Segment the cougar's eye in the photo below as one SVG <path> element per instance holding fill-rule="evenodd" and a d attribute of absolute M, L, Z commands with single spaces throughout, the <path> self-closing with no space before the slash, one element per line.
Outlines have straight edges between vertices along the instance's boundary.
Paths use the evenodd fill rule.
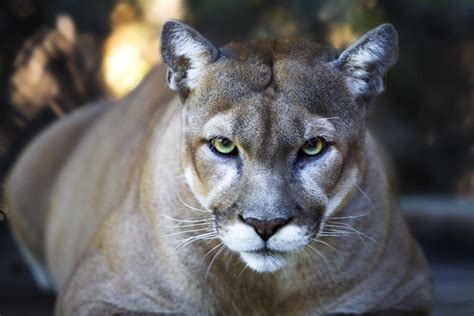
<path fill-rule="evenodd" d="M 301 148 L 301 151 L 304 155 L 309 156 L 316 156 L 322 153 L 326 147 L 328 145 L 327 144 L 326 140 L 320 137 L 316 137 L 308 140 L 305 143 Z"/>
<path fill-rule="evenodd" d="M 217 137 L 213 139 L 212 139 L 210 143 L 213 149 L 219 153 L 223 155 L 228 155 L 235 154 L 237 150 L 237 146 L 229 139 L 224 137 Z"/>

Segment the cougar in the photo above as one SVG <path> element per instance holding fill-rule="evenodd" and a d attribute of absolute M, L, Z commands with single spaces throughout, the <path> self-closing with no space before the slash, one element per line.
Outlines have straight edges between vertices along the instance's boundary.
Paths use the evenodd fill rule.
<path fill-rule="evenodd" d="M 6 181 L 4 198 L 14 234 L 40 285 L 58 292 L 55 315 L 167 314 L 208 315 L 311 315 L 348 313 L 355 314 L 428 314 L 432 303 L 432 289 L 430 272 L 422 251 L 411 235 L 398 208 L 380 151 L 367 128 L 367 118 L 373 98 L 384 90 L 383 75 L 397 61 L 398 37 L 393 25 L 384 24 L 368 32 L 340 54 L 333 48 L 303 39 L 255 39 L 218 48 L 193 29 L 180 21 L 170 20 L 161 29 L 161 54 L 166 67 L 155 68 L 133 92 L 120 101 L 93 104 L 61 119 L 37 137 L 22 154 Z M 177 95 L 166 89 L 166 83 Z"/>

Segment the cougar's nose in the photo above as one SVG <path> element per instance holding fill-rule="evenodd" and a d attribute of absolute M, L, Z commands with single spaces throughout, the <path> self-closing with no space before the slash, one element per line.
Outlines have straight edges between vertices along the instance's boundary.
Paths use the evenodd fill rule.
<path fill-rule="evenodd" d="M 269 220 L 260 220 L 252 217 L 244 218 L 242 216 L 242 220 L 246 223 L 252 226 L 260 237 L 265 241 L 266 241 L 279 229 L 288 223 L 290 219 L 288 218 L 276 218 Z"/>

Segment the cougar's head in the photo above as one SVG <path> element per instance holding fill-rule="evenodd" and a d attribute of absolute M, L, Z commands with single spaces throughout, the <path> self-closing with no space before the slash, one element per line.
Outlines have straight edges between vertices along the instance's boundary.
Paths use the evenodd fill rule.
<path fill-rule="evenodd" d="M 347 202 L 363 173 L 367 107 L 373 97 L 383 90 L 383 75 L 395 62 L 397 55 L 397 34 L 392 25 L 384 24 L 369 32 L 339 55 L 332 48 L 301 39 L 283 40 L 253 40 L 242 43 L 233 43 L 218 49 L 196 31 L 179 21 L 171 20 L 164 25 L 162 32 L 162 56 L 168 67 L 167 81 L 171 89 L 177 90 L 183 103 L 183 166 L 188 184 L 202 206 L 214 214 L 216 227 L 220 237 L 227 247 L 239 253 L 246 264 L 256 271 L 276 271 L 285 265 L 289 256 L 309 243 L 318 233 L 322 217 L 332 215 Z"/>

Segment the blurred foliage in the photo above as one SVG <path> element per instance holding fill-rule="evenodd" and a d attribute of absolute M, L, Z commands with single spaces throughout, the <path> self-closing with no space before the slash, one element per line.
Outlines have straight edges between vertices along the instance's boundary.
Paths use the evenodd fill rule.
<path fill-rule="evenodd" d="M 4 119 L 0 121 L 0 171 L 4 153 L 13 152 L 2 142 L 2 138 L 21 139 L 20 134 L 10 132 L 16 128 L 10 113 L 16 109 L 11 97 L 10 80 L 15 71 L 13 61 L 27 41 L 43 27 L 54 25 L 58 14 L 67 13 L 75 23 L 78 33 L 89 35 L 106 50 L 96 52 L 102 56 L 102 70 L 111 50 L 123 44 L 130 44 L 138 51 L 125 55 L 116 65 L 132 65 L 140 76 L 157 61 L 158 51 L 152 39 L 166 17 L 181 17 L 219 46 L 232 41 L 239 41 L 256 36 L 273 38 L 299 36 L 329 44 L 341 49 L 378 24 L 388 22 L 395 25 L 400 35 L 400 62 L 388 73 L 387 90 L 378 100 L 371 114 L 371 125 L 393 159 L 402 193 L 462 194 L 472 196 L 474 189 L 474 0 L 321 0 L 317 1 L 309 0 L 133 0 L 127 1 L 107 0 L 103 1 L 81 0 L 5 0 L 0 5 L 0 33 L 3 37 L 0 53 L 0 112 Z M 106 74 L 96 66 L 97 80 L 92 80 L 104 96 L 114 91 L 102 87 Z M 110 77 L 113 84 L 132 70 L 124 70 Z M 132 9 L 117 15 L 117 7 L 124 4 Z M 133 27 L 135 31 L 128 40 L 124 30 Z M 95 99 L 99 93 L 91 93 L 87 100 Z M 4 167 L 10 163 L 14 154 L 5 160 Z M 32 125 L 26 124 L 23 130 L 29 130 Z"/>

